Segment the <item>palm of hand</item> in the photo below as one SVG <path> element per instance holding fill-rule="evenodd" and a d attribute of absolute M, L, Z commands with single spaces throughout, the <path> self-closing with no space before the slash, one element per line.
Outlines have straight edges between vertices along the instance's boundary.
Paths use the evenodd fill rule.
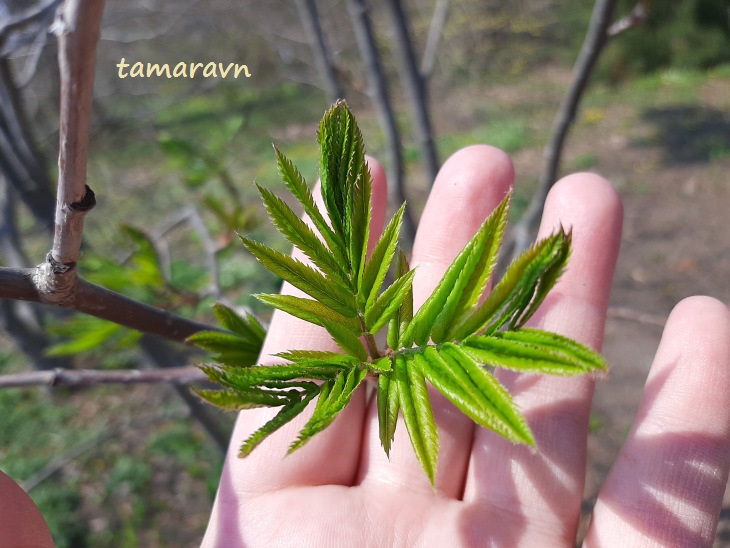
<path fill-rule="evenodd" d="M 514 396 L 535 433 L 538 451 L 533 453 L 475 425 L 435 391 L 431 395 L 441 440 L 436 494 L 414 456 L 402 424 L 397 429 L 390 460 L 385 457 L 378 438 L 377 410 L 362 389 L 339 419 L 299 451 L 283 459 L 286 448 L 307 417 L 300 417 L 243 460 L 236 457 L 238 443 L 260 426 L 272 410 L 246 411 L 239 416 L 204 546 L 282 545 L 290 546 L 566 546 L 575 544 L 583 493 L 588 422 L 594 382 L 591 378 L 565 378 L 516 375 L 499 371 L 498 376 Z M 639 418 L 600 496 L 586 543 L 590 545 L 626 545 L 638 542 L 691 546 L 711 543 L 727 476 L 730 442 L 730 408 L 724 403 L 730 384 L 730 312 L 722 305 L 707 298 L 684 302 L 671 317 L 648 383 Z M 569 268 L 531 323 L 562 334 L 595 348 L 601 347 L 606 310 L 620 240 L 621 204 L 616 192 L 601 178 L 586 174 L 568 177 L 553 188 L 546 205 L 541 231 L 544 236 L 560 224 L 574 227 L 574 249 Z M 443 166 L 423 215 L 411 262 L 419 267 L 414 284 L 416 307 L 430 293 L 449 263 L 514 182 L 511 163 L 504 154 L 488 147 L 471 147 L 456 154 Z M 326 332 L 276 312 L 262 356 L 292 348 L 333 349 Z M 385 183 L 381 167 L 374 165 L 373 227 L 381 226 L 385 215 Z M 709 365 L 725 364 L 714 369 L 709 383 Z M 693 341 L 691 350 L 681 341 Z"/>

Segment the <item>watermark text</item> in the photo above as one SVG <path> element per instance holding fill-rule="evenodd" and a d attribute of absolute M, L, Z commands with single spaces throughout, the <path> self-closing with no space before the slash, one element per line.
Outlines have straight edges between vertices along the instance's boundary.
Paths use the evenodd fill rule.
<path fill-rule="evenodd" d="M 247 78 L 252 76 L 247 65 L 235 63 L 207 62 L 209 63 L 179 62 L 172 66 L 168 63 L 163 64 L 136 62 L 132 64 L 126 62 L 125 58 L 121 58 L 120 63 L 116 64 L 118 71 L 118 78 L 123 79 L 128 77 L 137 78 L 164 77 L 169 78 L 193 78 L 197 75 L 206 78 L 232 78 L 237 79 L 241 76 Z"/>

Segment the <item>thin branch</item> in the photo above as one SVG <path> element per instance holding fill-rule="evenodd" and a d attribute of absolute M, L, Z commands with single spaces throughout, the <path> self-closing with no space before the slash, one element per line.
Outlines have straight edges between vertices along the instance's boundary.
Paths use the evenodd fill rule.
<path fill-rule="evenodd" d="M 411 107 L 415 124 L 415 137 L 419 147 L 421 159 L 426 177 L 430 186 L 434 182 L 439 169 L 439 163 L 428 106 L 427 82 L 419 71 L 408 24 L 407 15 L 402 0 L 391 0 L 386 3 L 390 11 L 396 42 L 395 48 L 400 66 L 400 73 L 410 98 L 409 102 Z"/>
<path fill-rule="evenodd" d="M 437 56 L 438 47 L 447 18 L 450 0 L 436 0 L 436 3 L 430 25 L 420 65 L 420 73 L 425 80 L 430 77 L 434 69 Z"/>
<path fill-rule="evenodd" d="M 307 37 L 320 76 L 324 83 L 329 100 L 334 103 L 339 99 L 345 99 L 344 90 L 338 77 L 332 56 L 320 20 L 316 0 L 294 0 Z"/>
<path fill-rule="evenodd" d="M 369 15 L 369 9 L 366 0 L 348 0 L 347 5 L 360 55 L 363 61 L 369 77 L 368 86 L 368 93 L 377 109 L 390 154 L 390 161 L 389 186 L 397 201 L 402 202 L 407 201 L 404 182 L 404 169 L 400 137 L 395 115 L 389 94 L 386 76 L 380 58 Z M 416 225 L 407 208 L 404 218 L 405 238 L 412 242 L 415 237 Z"/>
<path fill-rule="evenodd" d="M 112 370 L 66 369 L 60 368 L 44 371 L 37 371 L 0 375 L 0 388 L 20 388 L 38 386 L 87 386 L 103 384 L 155 384 L 164 383 L 176 385 L 187 385 L 206 381 L 207 377 L 199 368 L 192 366 L 172 367 L 161 369 L 137 370 Z"/>
<path fill-rule="evenodd" d="M 46 294 L 37 288 L 36 283 L 45 277 L 45 269 L 48 263 L 44 263 L 35 268 L 26 269 L 0 268 L 0 298 L 15 299 L 54 305 L 91 315 L 114 322 L 129 328 L 183 343 L 191 335 L 199 331 L 216 328 L 187 319 L 170 312 L 147 305 L 81 279 L 77 279 L 74 293 L 63 301 L 47 300 Z"/>
<path fill-rule="evenodd" d="M 67 0 L 59 11 L 59 63 L 61 87 L 59 165 L 57 202 L 55 219 L 56 227 L 52 251 L 49 257 L 52 273 L 57 278 L 56 291 L 73 291 L 73 280 L 76 276 L 75 267 L 79 255 L 82 237 L 84 216 L 95 204 L 94 192 L 86 185 L 86 177 L 90 119 L 96 58 L 96 47 L 100 34 L 100 24 L 103 7 L 103 0 Z"/>
<path fill-rule="evenodd" d="M 608 28 L 607 33 L 608 37 L 612 38 L 634 27 L 644 25 L 647 21 L 650 3 L 650 0 L 639 0 L 630 13 L 616 21 Z"/>
<path fill-rule="evenodd" d="M 554 120 L 550 138 L 544 152 L 546 163 L 539 185 L 523 218 L 513 229 L 511 255 L 513 260 L 526 249 L 533 234 L 536 230 L 548 192 L 556 181 L 563 149 L 568 134 L 575 118 L 580 102 L 587 87 L 588 82 L 599 57 L 608 39 L 607 32 L 618 0 L 596 0 L 587 32 L 573 70 L 573 78 Z"/>

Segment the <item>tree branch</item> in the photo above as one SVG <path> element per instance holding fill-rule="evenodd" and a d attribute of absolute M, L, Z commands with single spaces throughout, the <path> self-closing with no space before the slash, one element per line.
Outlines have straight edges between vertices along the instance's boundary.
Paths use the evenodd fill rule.
<path fill-rule="evenodd" d="M 386 138 L 390 155 L 390 169 L 388 174 L 389 186 L 397 201 L 404 203 L 407 199 L 404 182 L 404 169 L 400 137 L 395 115 L 389 94 L 386 76 L 380 58 L 372 28 L 367 0 L 348 0 L 347 4 L 359 52 L 367 71 L 369 77 L 368 86 L 368 93 L 378 111 L 381 126 Z M 407 209 L 404 218 L 405 237 L 412 243 L 415 237 L 416 225 L 410 213 Z"/>
<path fill-rule="evenodd" d="M 67 0 L 59 11 L 59 63 L 61 87 L 61 99 L 58 190 L 55 220 L 56 226 L 52 250 L 47 262 L 51 267 L 50 276 L 58 278 L 58 283 L 52 284 L 58 289 L 72 291 L 76 263 L 79 255 L 82 237 L 84 216 L 95 204 L 95 194 L 86 184 L 89 131 L 96 57 L 96 47 L 100 34 L 100 24 L 103 7 L 103 0 Z"/>
<path fill-rule="evenodd" d="M 185 385 L 207 381 L 207 377 L 199 368 L 192 366 L 159 369 L 139 370 L 111 370 L 69 369 L 57 368 L 52 370 L 28 372 L 0 375 L 0 388 L 16 388 L 38 386 L 88 386 L 102 384 L 150 384 L 165 383 L 177 385 Z"/>
<path fill-rule="evenodd" d="M 440 40 L 447 18 L 450 0 L 437 0 L 426 40 L 420 66 L 420 73 L 425 80 L 430 77 L 434 69 L 437 56 L 438 47 Z"/>
<path fill-rule="evenodd" d="M 192 334 L 202 330 L 212 330 L 216 328 L 184 318 L 173 313 L 144 304 L 79 278 L 75 280 L 75 292 L 62 301 L 48 300 L 45 292 L 39 290 L 37 284 L 45 280 L 47 263 L 43 263 L 36 268 L 26 269 L 0 268 L 0 298 L 15 299 L 54 305 L 95 316 L 149 334 L 180 342 L 184 342 Z"/>
<path fill-rule="evenodd" d="M 574 67 L 572 80 L 554 120 L 550 138 L 544 152 L 546 163 L 539 185 L 522 220 L 516 225 L 512 233 L 511 250 L 512 261 L 518 257 L 528 245 L 537 227 L 548 192 L 556 181 L 563 149 L 568 134 L 573 123 L 581 100 L 586 89 L 590 77 L 608 38 L 607 31 L 618 0 L 596 0 L 586 35 Z"/>

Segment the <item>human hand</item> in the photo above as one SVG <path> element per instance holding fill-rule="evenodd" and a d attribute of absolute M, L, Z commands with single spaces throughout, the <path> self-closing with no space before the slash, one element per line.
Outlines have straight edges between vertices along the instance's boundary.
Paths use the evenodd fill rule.
<path fill-rule="evenodd" d="M 576 538 L 585 476 L 588 421 L 595 380 L 589 377 L 528 376 L 499 370 L 497 374 L 513 395 L 535 433 L 537 452 L 513 444 L 475 425 L 436 391 L 430 392 L 441 443 L 435 494 L 415 457 L 402 423 L 397 429 L 389 461 L 379 443 L 376 405 L 361 389 L 338 420 L 295 453 L 284 458 L 289 443 L 307 420 L 307 412 L 274 434 L 246 459 L 237 458 L 238 445 L 277 411 L 269 409 L 244 411 L 238 419 L 203 546 L 295 545 L 300 546 L 482 546 L 573 546 Z M 684 300 L 670 316 L 647 385 L 636 422 L 599 496 L 586 546 L 651 545 L 692 546 L 711 545 L 727 478 L 730 446 L 730 311 L 719 302 L 704 297 Z M 581 174 L 562 179 L 550 192 L 543 215 L 541 238 L 560 225 L 573 228 L 573 253 L 567 270 L 530 324 L 568 336 L 600 350 L 610 287 L 619 246 L 622 215 L 620 199 L 609 183 L 595 175 Z M 453 259 L 514 182 L 510 159 L 491 147 L 467 147 L 449 159 L 438 176 L 422 218 L 410 264 L 418 266 L 414 287 L 416 307 L 427 297 Z M 336 349 L 325 331 L 276 311 L 262 356 L 293 348 Z M 386 192 L 383 169 L 373 163 L 373 227 L 383 226 Z"/>

